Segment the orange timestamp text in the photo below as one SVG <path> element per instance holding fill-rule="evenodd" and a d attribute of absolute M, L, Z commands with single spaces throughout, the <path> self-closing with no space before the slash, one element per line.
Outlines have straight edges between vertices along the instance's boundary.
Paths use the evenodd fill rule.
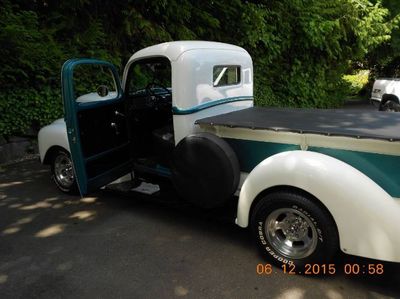
<path fill-rule="evenodd" d="M 339 266 L 335 264 L 315 264 L 306 264 L 302 267 L 297 266 L 293 264 L 282 264 L 281 267 L 284 274 L 293 275 L 299 274 L 302 275 L 333 275 L 337 274 L 338 270 L 346 275 L 384 275 L 384 264 L 360 264 L 354 263 L 341 265 Z M 275 272 L 271 264 L 257 264 L 256 269 L 256 273 L 259 275 L 269 275 Z"/>

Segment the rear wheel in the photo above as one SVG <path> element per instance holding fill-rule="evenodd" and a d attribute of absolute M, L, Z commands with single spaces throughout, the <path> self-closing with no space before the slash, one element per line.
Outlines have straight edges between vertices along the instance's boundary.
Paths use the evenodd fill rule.
<path fill-rule="evenodd" d="M 337 250 L 339 242 L 336 226 L 330 214 L 309 196 L 300 193 L 289 191 L 279 191 L 267 195 L 258 202 L 253 211 L 251 218 L 251 224 L 254 237 L 259 247 L 263 253 L 276 264 L 280 266 L 284 263 L 303 267 L 307 264 L 314 263 L 326 263 L 330 261 Z"/>
<path fill-rule="evenodd" d="M 78 189 L 74 172 L 73 167 L 72 161 L 70 155 L 66 150 L 59 149 L 52 155 L 51 167 L 52 177 L 55 183 L 59 189 L 63 192 L 71 194 L 78 194 Z"/>

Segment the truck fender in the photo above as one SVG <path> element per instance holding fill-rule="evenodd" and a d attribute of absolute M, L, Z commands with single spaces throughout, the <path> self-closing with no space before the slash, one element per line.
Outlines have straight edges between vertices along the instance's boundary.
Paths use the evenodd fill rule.
<path fill-rule="evenodd" d="M 39 131 L 38 138 L 38 142 L 40 158 L 41 162 L 45 164 L 48 160 L 48 154 L 52 148 L 61 147 L 69 152 L 70 152 L 67 133 L 66 126 L 64 119 L 58 119 L 49 125 L 44 127 Z"/>
<path fill-rule="evenodd" d="M 262 192 L 268 192 L 269 188 L 292 187 L 300 189 L 312 195 L 324 205 L 333 217 L 338 229 L 341 250 L 346 253 L 370 258 L 396 262 L 400 262 L 400 202 L 392 197 L 368 177 L 353 167 L 337 159 L 319 153 L 304 151 L 290 151 L 277 154 L 266 159 L 256 166 L 250 173 L 242 185 L 239 198 L 236 223 L 243 228 L 248 226 L 252 204 Z"/>
<path fill-rule="evenodd" d="M 384 103 L 388 101 L 392 101 L 396 103 L 400 103 L 397 95 L 393 94 L 384 94 L 382 97 L 382 101 L 380 102 Z"/>

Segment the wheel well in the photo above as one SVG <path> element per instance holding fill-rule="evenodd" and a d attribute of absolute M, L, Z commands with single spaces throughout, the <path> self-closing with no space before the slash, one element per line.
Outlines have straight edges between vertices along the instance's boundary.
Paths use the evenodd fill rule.
<path fill-rule="evenodd" d="M 383 104 L 387 102 L 388 101 L 392 101 L 399 104 L 400 103 L 399 99 L 396 95 L 390 94 L 384 94 L 382 97 L 382 101 L 381 103 Z"/>
<path fill-rule="evenodd" d="M 274 193 L 280 191 L 289 191 L 294 192 L 309 198 L 315 203 L 328 214 L 335 225 L 336 231 L 339 232 L 338 229 L 336 222 L 333 216 L 325 205 L 316 197 L 312 194 L 300 188 L 294 187 L 292 186 L 282 185 L 280 186 L 276 186 L 266 189 L 259 193 L 253 201 L 251 205 L 250 211 L 249 214 L 250 218 L 253 212 L 254 207 L 256 206 L 259 201 L 269 194 Z M 339 240 L 339 245 L 340 243 L 340 236 L 338 232 Z"/>
<path fill-rule="evenodd" d="M 60 146 L 53 146 L 49 148 L 46 153 L 43 160 L 43 164 L 47 164 L 46 165 L 51 163 L 51 160 L 54 154 L 59 150 L 63 150 L 68 152 L 69 151 Z"/>

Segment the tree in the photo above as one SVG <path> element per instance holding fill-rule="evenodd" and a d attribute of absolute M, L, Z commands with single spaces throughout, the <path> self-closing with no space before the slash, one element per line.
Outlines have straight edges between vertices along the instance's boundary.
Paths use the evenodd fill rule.
<path fill-rule="evenodd" d="M 399 26 L 400 3 L 395 0 L 384 0 L 383 5 L 388 8 L 392 19 L 391 25 L 392 33 L 391 38 L 381 44 L 367 55 L 366 59 L 362 62 L 363 66 L 371 70 L 370 81 L 372 86 L 372 81 L 377 77 L 400 77 L 400 33 Z"/>

